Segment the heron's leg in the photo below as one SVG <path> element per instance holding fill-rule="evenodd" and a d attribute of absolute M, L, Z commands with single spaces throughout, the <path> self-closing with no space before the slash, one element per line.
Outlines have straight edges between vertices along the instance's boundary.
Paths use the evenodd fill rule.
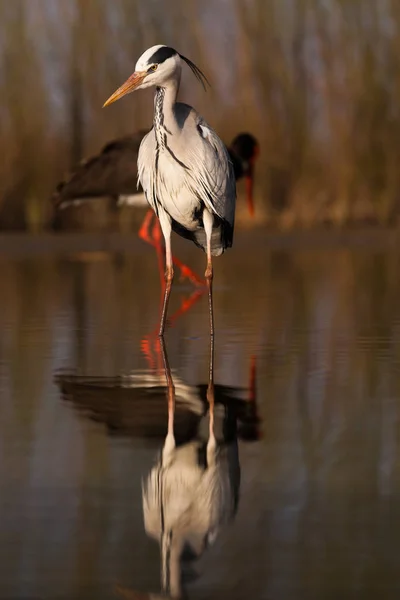
<path fill-rule="evenodd" d="M 207 267 L 205 273 L 205 277 L 207 282 L 209 301 L 210 330 L 210 335 L 213 336 L 214 334 L 214 325 L 213 304 L 212 289 L 213 271 L 211 251 L 211 240 L 213 224 L 213 215 L 205 208 L 203 212 L 203 220 L 207 243 Z"/>
<path fill-rule="evenodd" d="M 159 332 L 159 336 L 163 336 L 164 332 L 170 294 L 174 274 L 172 261 L 171 240 L 171 235 L 172 231 L 171 224 L 171 220 L 168 214 L 160 207 L 159 212 L 160 225 L 164 236 L 165 242 L 166 259 L 165 282 L 164 298 L 163 302 L 160 326 Z"/>

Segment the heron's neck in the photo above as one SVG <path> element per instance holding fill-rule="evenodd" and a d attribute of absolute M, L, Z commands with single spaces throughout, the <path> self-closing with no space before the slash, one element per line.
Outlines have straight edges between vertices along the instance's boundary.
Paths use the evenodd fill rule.
<path fill-rule="evenodd" d="M 173 134 L 178 126 L 174 112 L 174 108 L 179 88 L 179 79 L 168 82 L 165 86 L 156 88 L 153 124 L 156 136 L 157 142 L 162 145 L 166 133 Z"/>

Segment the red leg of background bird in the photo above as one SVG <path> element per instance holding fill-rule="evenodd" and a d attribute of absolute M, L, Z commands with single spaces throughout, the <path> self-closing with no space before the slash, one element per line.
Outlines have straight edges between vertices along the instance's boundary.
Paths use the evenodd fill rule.
<path fill-rule="evenodd" d="M 168 319 L 171 324 L 179 317 L 188 311 L 199 299 L 205 292 L 205 288 L 201 289 L 196 289 L 191 295 L 183 300 L 179 309 Z"/>
<path fill-rule="evenodd" d="M 146 214 L 142 225 L 139 230 L 138 234 L 141 239 L 155 247 L 157 255 L 159 273 L 160 277 L 162 292 L 163 294 L 164 282 L 164 264 L 162 252 L 162 247 L 161 230 L 159 220 L 155 219 L 151 235 L 150 235 L 149 231 L 152 220 L 155 216 L 153 211 L 149 209 Z"/>
<path fill-rule="evenodd" d="M 149 233 L 149 228 L 152 220 L 155 215 L 152 209 L 149 209 L 146 213 L 145 217 L 140 228 L 138 233 L 139 237 L 148 243 L 154 245 Z"/>
<path fill-rule="evenodd" d="M 152 231 L 152 238 L 155 244 L 159 244 L 162 245 L 162 233 L 159 221 L 158 219 L 155 219 Z"/>
<path fill-rule="evenodd" d="M 147 213 L 141 226 L 138 233 L 139 237 L 156 248 L 158 255 L 162 250 L 162 243 L 160 223 L 156 218 L 153 228 L 151 236 L 149 230 L 152 219 L 155 213 L 150 209 Z M 177 266 L 180 270 L 183 278 L 188 278 L 195 286 L 203 286 L 204 284 L 203 280 L 189 267 L 174 256 L 172 256 L 173 264 Z M 161 276 L 163 277 L 164 270 L 162 267 Z M 159 264 L 160 266 L 160 259 Z"/>
<path fill-rule="evenodd" d="M 204 281 L 191 269 L 185 264 L 180 261 L 180 260 L 173 256 L 173 264 L 177 266 L 180 270 L 183 278 L 187 278 L 196 286 L 204 286 Z"/>

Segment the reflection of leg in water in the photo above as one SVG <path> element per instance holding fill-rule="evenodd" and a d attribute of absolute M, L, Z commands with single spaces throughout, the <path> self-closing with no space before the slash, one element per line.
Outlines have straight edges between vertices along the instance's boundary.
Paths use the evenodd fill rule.
<path fill-rule="evenodd" d="M 152 332 L 143 337 L 141 341 L 141 349 L 147 361 L 148 365 L 151 370 L 160 369 L 162 362 L 162 358 L 160 348 L 160 341 L 158 335 L 158 328 Z M 168 318 L 168 323 L 171 325 L 181 316 L 190 310 L 205 293 L 206 288 L 201 288 L 192 292 L 190 296 L 183 299 L 179 308 L 175 313 Z"/>
<path fill-rule="evenodd" d="M 181 500 L 185 503 L 184 496 L 186 492 L 185 486 L 178 470 L 174 469 L 175 451 L 174 421 L 175 403 L 175 388 L 172 376 L 165 344 L 162 336 L 160 342 L 167 386 L 168 420 L 167 435 L 163 446 L 162 457 L 157 480 L 160 525 L 161 583 L 163 594 L 175 598 L 181 598 L 181 556 L 184 545 L 184 536 L 180 533 L 176 534 L 179 529 L 176 516 L 176 508 Z M 175 496 L 170 487 L 177 488 L 178 496 Z M 179 488 L 183 486 L 183 496 L 179 498 Z"/>
<path fill-rule="evenodd" d="M 216 456 L 216 442 L 214 428 L 214 415 L 215 401 L 214 378 L 214 335 L 212 321 L 212 312 L 210 312 L 210 347 L 209 370 L 209 377 L 207 393 L 207 398 L 209 406 L 209 435 L 207 447 L 207 465 L 215 464 Z M 211 298 L 210 311 L 212 311 L 212 295 Z M 209 295 L 210 293 L 211 288 L 209 288 Z"/>
<path fill-rule="evenodd" d="M 167 387 L 168 418 L 168 427 L 167 436 L 165 440 L 163 451 L 163 467 L 167 463 L 171 461 L 173 451 L 175 448 L 174 425 L 175 397 L 175 389 L 173 381 L 165 345 L 164 339 L 160 338 L 160 343 L 164 367 L 166 379 Z"/>

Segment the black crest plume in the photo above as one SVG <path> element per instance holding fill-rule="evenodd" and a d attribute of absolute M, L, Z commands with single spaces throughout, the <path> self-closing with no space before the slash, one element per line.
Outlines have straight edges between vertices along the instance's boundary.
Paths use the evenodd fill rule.
<path fill-rule="evenodd" d="M 211 87 L 210 83 L 205 75 L 191 60 L 180 54 L 179 53 L 180 58 L 185 61 L 192 71 L 193 72 L 195 76 L 202 85 L 205 91 L 206 91 L 206 84 Z"/>

